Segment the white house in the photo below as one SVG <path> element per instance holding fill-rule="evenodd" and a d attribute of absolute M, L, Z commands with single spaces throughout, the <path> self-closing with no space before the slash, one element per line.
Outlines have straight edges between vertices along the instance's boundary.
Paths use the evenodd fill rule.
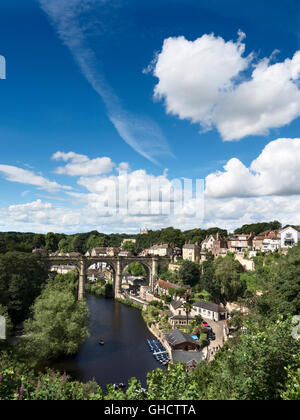
<path fill-rule="evenodd" d="M 181 299 L 180 299 L 173 301 L 170 305 L 169 318 L 169 322 L 172 326 L 174 328 L 177 326 L 184 326 L 193 321 L 194 321 L 194 317 L 190 314 L 187 316 L 186 310 L 184 306 L 185 302 Z"/>
<path fill-rule="evenodd" d="M 51 267 L 50 271 L 53 272 L 57 272 L 57 274 L 62 274 L 64 275 L 69 273 L 75 270 L 76 270 L 76 268 L 75 266 L 63 265 L 59 265 L 57 266 L 55 265 Z"/>
<path fill-rule="evenodd" d="M 216 304 L 203 301 L 197 301 L 193 304 L 193 308 L 190 316 L 194 317 L 198 315 L 206 319 L 215 320 L 213 321 L 225 320 L 227 317 L 227 312 L 225 308 L 221 305 Z"/>
<path fill-rule="evenodd" d="M 213 235 L 210 235 L 205 238 L 205 239 L 201 244 L 201 250 L 204 251 L 212 251 L 214 242 L 216 239 L 217 238 Z"/>
<path fill-rule="evenodd" d="M 153 245 L 148 251 L 148 255 L 159 256 L 163 257 L 166 256 L 171 256 L 172 254 L 172 248 L 167 244 L 159 244 L 157 245 Z"/>
<path fill-rule="evenodd" d="M 295 228 L 290 226 L 283 229 L 281 231 L 281 248 L 286 249 L 291 248 L 297 244 L 300 240 L 300 228 Z"/>
<path fill-rule="evenodd" d="M 280 248 L 281 244 L 281 240 L 280 235 L 278 231 L 272 231 L 265 237 L 262 243 L 262 246 L 261 251 L 264 252 L 274 252 L 276 251 Z"/>

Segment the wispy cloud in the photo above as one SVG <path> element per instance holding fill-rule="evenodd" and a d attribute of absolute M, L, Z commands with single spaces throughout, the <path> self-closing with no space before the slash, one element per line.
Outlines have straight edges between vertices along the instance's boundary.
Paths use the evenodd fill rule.
<path fill-rule="evenodd" d="M 62 190 L 72 190 L 72 188 L 68 186 L 61 185 L 54 181 L 49 180 L 40 175 L 35 174 L 34 172 L 17 167 L 13 166 L 5 165 L 0 165 L 0 174 L 2 173 L 7 181 L 36 186 L 40 189 L 45 190 L 52 193 Z"/>
<path fill-rule="evenodd" d="M 92 48 L 88 45 L 86 31 L 87 25 L 85 20 L 90 19 L 90 14 L 91 10 L 96 4 L 101 6 L 109 0 L 101 0 L 97 2 L 94 0 L 37 0 L 43 11 L 47 14 L 56 30 L 63 43 L 68 47 L 81 71 L 93 88 L 101 97 L 104 102 L 107 109 L 109 118 L 123 140 L 137 152 L 152 162 L 157 163 L 156 158 L 162 155 L 172 156 L 169 146 L 157 123 L 147 118 L 135 115 L 123 109 L 118 97 L 105 79 L 104 73 L 101 69 L 101 63 Z"/>

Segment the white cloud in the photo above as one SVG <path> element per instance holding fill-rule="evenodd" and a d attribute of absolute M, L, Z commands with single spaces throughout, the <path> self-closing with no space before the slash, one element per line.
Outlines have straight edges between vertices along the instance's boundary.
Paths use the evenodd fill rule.
<path fill-rule="evenodd" d="M 101 200 L 100 196 L 85 195 L 85 206 L 80 208 L 59 207 L 37 200 L 36 202 L 12 206 L 0 209 L 0 222 L 1 230 L 6 231 L 12 230 L 23 231 L 46 232 L 50 231 L 72 233 L 96 230 L 108 233 L 113 232 L 138 232 L 141 227 L 145 225 L 150 229 L 158 229 L 169 226 L 182 229 L 203 228 L 218 226 L 231 230 L 244 224 L 277 219 L 284 224 L 300 224 L 300 196 L 221 199 L 207 199 L 205 203 L 205 219 L 187 216 L 183 214 L 157 215 L 133 215 L 113 214 L 109 216 L 103 216 L 99 210 L 97 201 Z"/>
<path fill-rule="evenodd" d="M 107 157 L 98 158 L 90 160 L 87 156 L 74 153 L 74 152 L 65 153 L 61 152 L 56 152 L 52 157 L 52 159 L 57 160 L 62 160 L 65 162 L 71 162 L 62 167 L 60 167 L 55 170 L 56 173 L 61 174 L 66 174 L 72 176 L 91 176 L 98 175 L 106 173 L 111 172 L 115 166 L 111 159 Z"/>
<path fill-rule="evenodd" d="M 96 230 L 106 232 L 138 232 L 142 225 L 152 229 L 158 229 L 169 226 L 187 229 L 198 227 L 204 228 L 218 226 L 231 230 L 246 223 L 252 223 L 277 219 L 284 224 L 300 224 L 300 171 L 298 162 L 300 161 L 300 139 L 278 139 L 268 144 L 259 156 L 251 164 L 248 169 L 239 159 L 231 159 L 225 167 L 225 171 L 208 175 L 206 181 L 205 212 L 203 216 L 199 210 L 203 204 L 203 197 L 187 195 L 183 204 L 181 187 L 186 180 L 170 180 L 167 170 L 156 176 L 144 170 L 127 171 L 129 165 L 124 162 L 119 165 L 117 173 L 96 176 L 83 176 L 78 179 L 78 185 L 83 188 L 83 192 L 66 191 L 69 199 L 59 204 L 52 204 L 46 201 L 38 200 L 29 203 L 12 205 L 7 208 L 0 208 L 0 222 L 1 230 L 10 230 L 44 232 L 53 231 L 70 233 Z M 71 158 L 79 164 L 86 161 L 86 156 L 60 152 L 55 156 L 68 163 Z M 186 193 L 192 193 L 191 185 L 187 185 Z M 20 178 L 24 182 L 25 175 L 21 172 Z"/>
<path fill-rule="evenodd" d="M 228 94 L 224 94 L 215 111 L 214 118 L 215 124 L 225 140 L 231 140 L 238 139 L 251 135 L 267 135 L 272 128 L 278 128 L 287 125 L 295 119 L 300 116 L 300 91 L 298 87 L 298 83 L 300 72 L 300 51 L 297 51 L 292 59 L 287 59 L 283 62 L 271 65 L 269 60 L 265 59 L 259 62 L 253 72 L 250 80 L 240 84 Z"/>
<path fill-rule="evenodd" d="M 64 186 L 57 183 L 58 182 L 51 181 L 39 175 L 36 175 L 34 172 L 17 167 L 13 166 L 5 165 L 0 165 L 0 172 L 4 175 L 6 180 L 12 182 L 16 182 L 18 183 L 32 185 L 52 193 L 61 190 L 71 190 L 72 188 L 68 186 Z"/>
<path fill-rule="evenodd" d="M 300 138 L 293 139 L 278 139 L 269 143 L 264 149 L 257 159 L 252 162 L 248 169 L 240 160 L 235 158 L 231 159 L 224 167 L 225 171 L 221 171 L 211 174 L 206 177 L 206 192 L 207 196 L 216 198 L 229 197 L 255 197 L 271 195 L 285 196 L 286 195 L 300 194 Z"/>
<path fill-rule="evenodd" d="M 164 41 L 162 51 L 157 57 L 157 62 L 153 73 L 160 81 L 155 88 L 155 97 L 159 99 L 164 98 L 168 112 L 177 115 L 182 119 L 188 118 L 205 126 L 212 125 L 213 109 L 222 96 L 222 90 L 232 88 L 232 79 L 248 66 L 249 59 L 242 57 L 245 47 L 239 40 L 236 44 L 231 41 L 226 43 L 221 37 L 217 37 L 213 35 L 204 35 L 194 41 L 188 41 L 183 36 L 175 38 L 169 38 Z"/>
<path fill-rule="evenodd" d="M 279 220 L 283 225 L 290 224 L 300 225 L 300 215 L 299 211 L 300 205 L 300 196 L 290 196 L 288 197 L 270 197 L 248 198 L 207 199 L 205 201 L 205 226 L 219 226 L 227 229 L 232 230 L 243 225 L 265 221 L 275 220 Z"/>
<path fill-rule="evenodd" d="M 300 71 L 300 51 L 297 51 L 292 59 L 287 59 L 282 62 L 271 64 L 274 54 L 269 59 L 265 58 L 259 61 L 254 65 L 253 54 L 244 57 L 245 45 L 242 41 L 245 35 L 240 32 L 237 42 L 230 41 L 226 43 L 223 38 L 212 35 L 204 35 L 194 41 L 188 41 L 183 36 L 165 39 L 161 53 L 157 55 L 157 60 L 153 73 L 159 80 L 154 91 L 155 98 L 165 100 L 167 112 L 201 125 L 205 129 L 210 129 L 215 126 L 225 141 L 237 140 L 250 135 L 263 135 L 268 134 L 270 129 L 281 127 L 288 124 L 300 115 L 300 92 L 298 88 Z"/>

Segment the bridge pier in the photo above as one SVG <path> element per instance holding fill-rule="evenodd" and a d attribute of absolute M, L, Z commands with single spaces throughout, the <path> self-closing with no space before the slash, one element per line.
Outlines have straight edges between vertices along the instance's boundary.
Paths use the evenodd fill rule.
<path fill-rule="evenodd" d="M 79 277 L 78 294 L 78 300 L 83 300 L 85 295 L 85 291 L 86 273 L 86 269 L 84 260 L 81 260 L 80 263 Z"/>
<path fill-rule="evenodd" d="M 115 282 L 115 288 L 114 293 L 116 298 L 120 297 L 121 293 L 122 279 L 122 267 L 121 262 L 122 261 L 118 260 L 116 265 Z"/>
<path fill-rule="evenodd" d="M 83 300 L 85 296 L 85 285 L 87 277 L 87 268 L 92 265 L 99 262 L 106 262 L 113 268 L 114 276 L 114 293 L 115 297 L 120 297 L 122 286 L 122 273 L 124 268 L 132 262 L 139 262 L 145 266 L 149 274 L 149 285 L 152 291 L 154 291 L 154 284 L 158 277 L 158 269 L 160 264 L 169 264 L 169 258 L 159 256 L 150 258 L 148 257 L 139 257 L 131 256 L 126 258 L 119 256 L 102 256 L 88 257 L 78 254 L 79 255 L 60 254 L 58 255 L 50 255 L 49 258 L 50 267 L 55 264 L 60 265 L 74 265 L 78 270 L 79 275 L 78 292 L 78 299 Z"/>
<path fill-rule="evenodd" d="M 152 258 L 152 269 L 150 275 L 150 287 L 152 291 L 153 293 L 154 291 L 154 286 L 158 276 L 158 260 L 154 258 Z"/>

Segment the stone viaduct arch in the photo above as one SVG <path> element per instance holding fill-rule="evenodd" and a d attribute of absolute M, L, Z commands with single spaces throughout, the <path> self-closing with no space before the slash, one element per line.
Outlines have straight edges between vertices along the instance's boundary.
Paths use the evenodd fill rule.
<path fill-rule="evenodd" d="M 85 284 L 87 276 L 87 270 L 91 265 L 104 262 L 111 266 L 114 273 L 113 288 L 115 297 L 119 297 L 121 293 L 122 275 L 124 269 L 130 264 L 134 262 L 137 262 L 145 266 L 149 274 L 149 285 L 153 292 L 154 288 L 154 284 L 158 277 L 158 271 L 160 266 L 169 265 L 169 257 L 161 257 L 157 256 L 151 257 L 123 257 L 119 256 L 115 257 L 104 256 L 94 257 L 81 256 L 75 257 L 65 255 L 67 256 L 49 256 L 49 260 L 50 266 L 55 265 L 70 265 L 75 266 L 79 274 L 78 295 L 78 299 L 82 300 L 84 297 Z"/>

